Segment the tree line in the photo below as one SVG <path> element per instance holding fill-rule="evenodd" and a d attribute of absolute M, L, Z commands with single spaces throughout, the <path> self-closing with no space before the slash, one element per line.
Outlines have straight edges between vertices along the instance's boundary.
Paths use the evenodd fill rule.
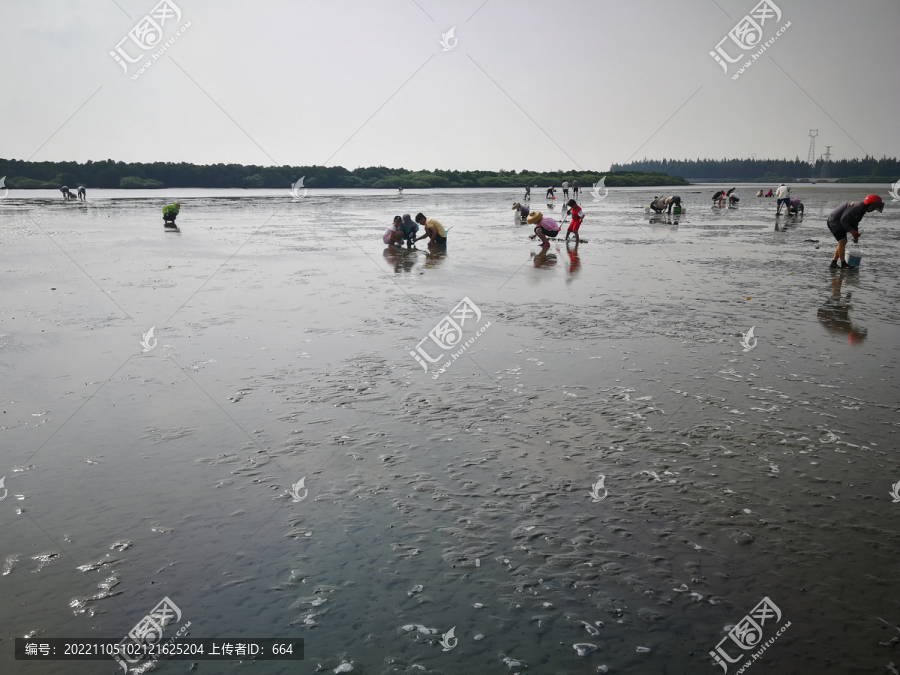
<path fill-rule="evenodd" d="M 798 157 L 794 160 L 780 159 L 739 159 L 653 160 L 645 159 L 625 164 L 612 164 L 611 171 L 626 171 L 662 172 L 694 179 L 705 179 L 724 182 L 792 182 L 798 179 L 817 179 L 824 178 L 837 179 L 841 182 L 893 182 L 900 179 L 900 163 L 897 158 L 884 157 L 880 159 L 867 156 L 863 158 L 835 160 L 826 162 L 820 158 L 813 166 Z"/>
<path fill-rule="evenodd" d="M 170 162 L 134 163 L 117 162 L 111 159 L 83 163 L 71 162 L 34 162 L 0 159 L 0 176 L 6 176 L 6 186 L 19 189 L 73 187 L 80 185 L 95 188 L 288 188 L 303 176 L 305 188 L 445 188 L 449 187 L 522 188 L 527 185 L 546 187 L 576 180 L 586 189 L 603 178 L 607 187 L 666 185 L 686 185 L 685 179 L 658 171 L 646 172 L 631 170 L 605 172 L 589 171 L 545 172 L 523 171 L 411 171 L 403 168 L 369 167 L 351 170 L 338 166 L 264 166 L 232 164 L 202 165 Z"/>

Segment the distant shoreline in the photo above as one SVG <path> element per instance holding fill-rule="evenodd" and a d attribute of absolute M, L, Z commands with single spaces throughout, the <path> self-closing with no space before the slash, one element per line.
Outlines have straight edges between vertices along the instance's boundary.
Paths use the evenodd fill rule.
<path fill-rule="evenodd" d="M 56 189 L 81 185 L 100 189 L 215 188 L 241 189 L 246 188 L 290 189 L 299 183 L 299 188 L 400 189 L 457 188 L 512 188 L 523 189 L 528 186 L 544 189 L 550 186 L 560 188 L 562 183 L 579 181 L 583 190 L 601 182 L 600 187 L 635 187 L 655 185 L 688 185 L 685 179 L 662 172 L 569 170 L 552 172 L 510 171 L 407 170 L 403 168 L 361 167 L 351 170 L 338 166 L 265 166 L 230 164 L 200 165 L 185 163 L 128 163 L 109 160 L 81 164 L 74 162 L 36 162 L 0 159 L 0 177 L 6 177 L 6 187 L 14 189 Z"/>

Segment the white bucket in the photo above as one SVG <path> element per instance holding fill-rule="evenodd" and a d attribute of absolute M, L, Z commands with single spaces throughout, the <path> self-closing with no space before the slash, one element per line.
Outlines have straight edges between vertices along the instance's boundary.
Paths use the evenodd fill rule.
<path fill-rule="evenodd" d="M 651 209 L 649 206 L 645 206 L 644 208 L 644 212 L 645 214 L 649 214 L 651 213 Z"/>
<path fill-rule="evenodd" d="M 857 249 L 848 252 L 848 264 L 852 267 L 858 267 L 860 266 L 863 255 L 861 251 Z"/>

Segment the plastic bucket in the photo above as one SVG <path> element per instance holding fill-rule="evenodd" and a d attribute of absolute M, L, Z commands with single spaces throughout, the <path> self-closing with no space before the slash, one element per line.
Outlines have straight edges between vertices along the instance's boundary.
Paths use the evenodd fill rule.
<path fill-rule="evenodd" d="M 645 214 L 649 214 L 651 213 L 651 209 L 649 206 L 645 206 L 644 208 L 644 212 Z"/>
<path fill-rule="evenodd" d="M 863 256 L 862 252 L 858 250 L 853 250 L 848 253 L 848 264 L 852 267 L 859 267 Z"/>
<path fill-rule="evenodd" d="M 676 214 L 681 214 L 682 212 L 682 208 L 678 206 L 677 206 L 673 208 L 673 213 Z"/>

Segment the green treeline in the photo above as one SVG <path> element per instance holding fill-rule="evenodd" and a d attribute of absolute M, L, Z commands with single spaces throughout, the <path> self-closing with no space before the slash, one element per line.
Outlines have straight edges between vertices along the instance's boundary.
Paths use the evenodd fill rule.
<path fill-rule="evenodd" d="M 12 188 L 55 188 L 81 185 L 94 188 L 288 188 L 300 178 L 305 177 L 304 186 L 310 188 L 390 188 L 500 187 L 521 188 L 527 185 L 544 187 L 559 186 L 563 180 L 579 180 L 583 188 L 588 189 L 605 175 L 607 187 L 667 185 L 686 185 L 685 179 L 657 172 L 651 173 L 628 171 L 605 172 L 457 171 L 412 171 L 382 167 L 357 168 L 353 172 L 342 167 L 306 166 L 290 166 L 272 167 L 232 164 L 199 165 L 186 163 L 127 163 L 110 160 L 84 163 L 68 162 L 33 162 L 0 159 L 0 176 L 6 176 L 6 186 Z"/>
<path fill-rule="evenodd" d="M 867 156 L 861 159 L 838 160 L 826 162 L 820 159 L 813 166 L 799 159 L 792 160 L 752 159 L 643 160 L 621 165 L 613 163 L 611 170 L 619 171 L 661 172 L 696 179 L 705 179 L 724 182 L 792 182 L 797 179 L 842 179 L 841 182 L 893 182 L 900 178 L 900 163 L 897 158 L 887 158 L 877 159 Z"/>

